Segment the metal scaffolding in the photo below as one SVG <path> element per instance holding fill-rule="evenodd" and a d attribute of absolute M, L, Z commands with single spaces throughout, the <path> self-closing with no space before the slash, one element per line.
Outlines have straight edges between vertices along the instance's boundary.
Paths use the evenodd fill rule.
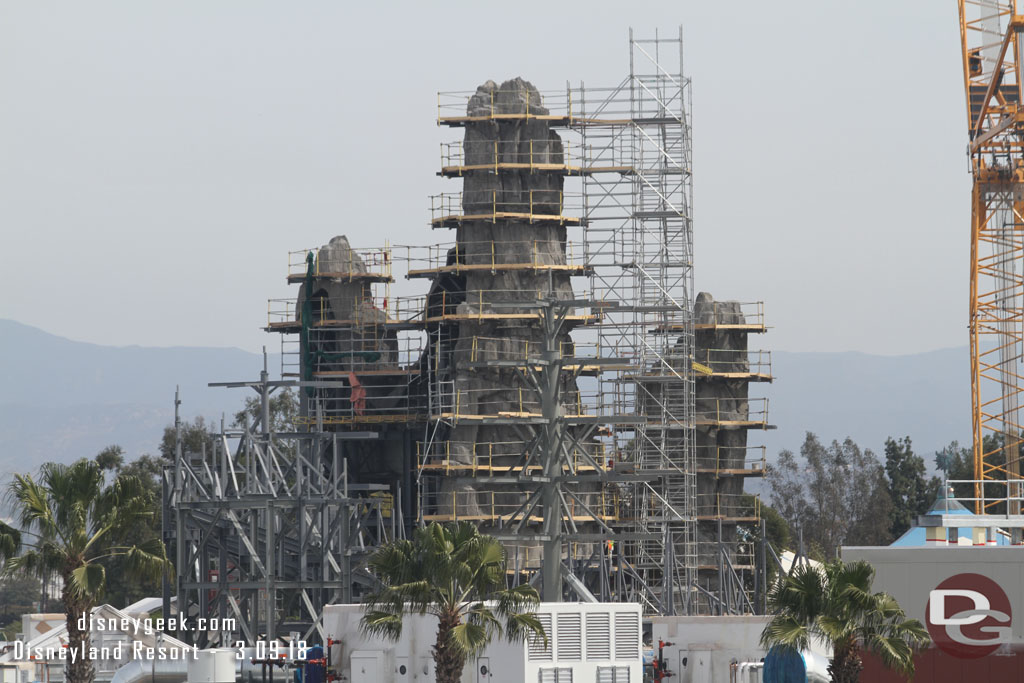
<path fill-rule="evenodd" d="M 621 524 L 625 530 L 653 535 L 652 540 L 631 543 L 628 550 L 637 573 L 650 591 L 648 606 L 667 614 L 691 612 L 691 588 L 697 581 L 694 381 L 691 364 L 694 355 L 692 197 L 690 106 L 690 80 L 683 75 L 681 27 L 677 35 L 638 40 L 630 30 L 630 74 L 613 88 L 577 88 L 569 97 L 579 109 L 572 122 L 580 136 L 586 173 L 582 175 L 584 203 L 584 247 L 595 297 L 616 303 L 596 330 L 600 346 L 634 360 L 630 369 L 602 374 L 599 383 L 601 401 L 618 401 L 609 411 L 646 416 L 648 422 L 631 433 L 628 448 L 638 471 L 657 475 L 652 485 L 636 485 L 633 494 L 634 520 Z"/>
<path fill-rule="evenodd" d="M 316 637 L 320 605 L 357 596 L 360 558 L 419 522 L 470 520 L 502 540 L 509 554 L 509 582 L 540 581 L 545 600 L 575 598 L 641 602 L 646 613 L 685 614 L 756 612 L 764 558 L 756 562 L 757 539 L 735 533 L 740 523 L 761 531 L 758 502 L 727 487 L 701 497 L 697 481 L 760 476 L 764 452 L 733 441 L 697 446 L 695 431 L 767 428 L 766 403 L 695 394 L 696 381 L 747 383 L 771 380 L 769 357 L 729 347 L 695 347 L 699 329 L 764 332 L 761 307 L 743 310 L 742 323 L 697 323 L 694 318 L 690 82 L 683 74 L 681 32 L 676 36 L 630 40 L 630 73 L 618 86 L 543 93 L 521 79 L 468 92 L 439 94 L 438 124 L 465 132 L 463 141 L 442 144 L 440 176 L 462 182 L 461 192 L 432 197 L 430 227 L 455 231 L 450 242 L 427 247 L 351 248 L 345 238 L 290 255 L 287 282 L 301 286 L 296 299 L 269 303 L 267 330 L 282 333 L 282 382 L 237 383 L 256 390 L 265 411 L 260 422 L 223 435 L 215 453 L 179 454 L 166 479 L 169 538 L 178 542 L 178 601 L 186 611 L 236 618 L 245 640 L 292 631 Z M 301 412 L 291 433 L 271 433 L 265 409 L 272 391 L 285 385 L 298 388 Z M 425 295 L 396 298 L 390 289 L 397 260 L 408 278 L 430 282 Z M 712 525 L 719 531 L 710 556 L 698 534 Z"/>
<path fill-rule="evenodd" d="M 172 593 L 179 614 L 218 624 L 219 630 L 198 631 L 181 628 L 177 636 L 200 646 L 232 646 L 241 639 L 250 645 L 296 634 L 307 642 L 324 642 L 321 607 L 332 602 L 349 602 L 371 578 L 359 569 L 372 549 L 402 535 L 401 501 L 394 502 L 386 485 L 353 483 L 349 481 L 347 444 L 376 438 L 377 434 L 364 432 L 334 433 L 315 431 L 276 432 L 270 424 L 269 402 L 272 392 L 302 384 L 292 381 L 270 381 L 265 368 L 259 381 L 211 385 L 255 389 L 260 410 L 256 420 L 231 431 L 223 427 L 209 451 L 204 444 L 200 452 L 184 451 L 176 396 L 174 464 L 164 469 L 164 542 L 174 550 L 177 574 L 174 586 L 164 586 L 164 614 L 171 614 Z"/>

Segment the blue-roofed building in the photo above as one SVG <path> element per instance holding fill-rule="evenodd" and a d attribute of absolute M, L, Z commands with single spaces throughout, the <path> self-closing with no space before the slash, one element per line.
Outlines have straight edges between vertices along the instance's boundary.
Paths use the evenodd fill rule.
<path fill-rule="evenodd" d="M 940 493 L 926 515 L 939 515 L 948 514 L 971 517 L 975 516 L 973 512 L 953 497 L 952 489 Z M 908 547 L 933 545 L 935 541 L 928 541 L 926 537 L 926 528 L 915 525 L 889 545 L 896 547 Z M 967 525 L 957 528 L 949 528 L 947 540 L 949 545 L 963 545 L 970 546 L 974 545 L 971 526 Z M 1010 534 L 1001 529 L 995 529 L 995 545 L 1010 545 Z M 956 538 L 952 538 L 955 532 Z"/>

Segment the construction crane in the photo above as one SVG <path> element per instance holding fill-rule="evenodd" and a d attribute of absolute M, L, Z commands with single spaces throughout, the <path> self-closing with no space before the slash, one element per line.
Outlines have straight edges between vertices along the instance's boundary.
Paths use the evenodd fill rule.
<path fill-rule="evenodd" d="M 1010 502 L 1009 514 L 1020 514 L 1020 498 L 1021 394 L 1024 387 L 1021 358 L 1024 347 L 1024 310 L 1021 303 L 1024 280 L 1024 110 L 1021 106 L 1023 16 L 1017 15 L 1017 0 L 958 0 L 969 133 L 969 155 L 973 180 L 971 230 L 970 334 L 975 508 L 979 514 L 1004 499 Z M 1005 481 L 1006 490 L 986 495 L 985 479 Z"/>

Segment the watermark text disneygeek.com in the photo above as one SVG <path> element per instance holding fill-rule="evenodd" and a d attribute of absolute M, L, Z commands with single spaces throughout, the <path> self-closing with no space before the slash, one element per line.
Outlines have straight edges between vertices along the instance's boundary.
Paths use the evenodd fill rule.
<path fill-rule="evenodd" d="M 131 635 L 151 635 L 158 632 L 193 631 L 201 632 L 206 631 L 218 632 L 223 631 L 232 631 L 236 629 L 235 619 L 229 618 L 222 619 L 214 618 L 190 618 L 185 616 L 166 618 L 114 618 L 83 614 L 78 620 L 77 625 L 80 630 L 103 631 L 110 632 L 119 631 Z"/>
<path fill-rule="evenodd" d="M 164 631 L 174 633 L 184 631 L 209 632 L 230 632 L 236 629 L 235 619 L 174 617 L 162 618 L 109 617 L 93 615 L 81 615 L 75 624 L 80 631 L 88 631 L 95 635 L 119 635 L 123 640 L 110 644 L 71 647 L 64 642 L 35 645 L 18 640 L 10 644 L 14 661 L 42 660 L 47 661 L 66 661 L 107 660 L 122 661 L 126 659 L 161 660 L 179 660 L 197 657 L 198 649 L 163 642 L 161 638 Z M 147 642 L 139 641 L 139 636 L 155 636 Z"/>

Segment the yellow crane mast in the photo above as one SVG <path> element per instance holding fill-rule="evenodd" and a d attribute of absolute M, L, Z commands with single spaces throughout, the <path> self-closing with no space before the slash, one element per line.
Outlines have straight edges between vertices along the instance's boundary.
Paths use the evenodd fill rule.
<path fill-rule="evenodd" d="M 988 500 L 982 480 L 1005 480 L 1007 489 L 996 496 L 1012 500 L 1008 513 L 1019 514 L 1021 423 L 1021 394 L 1024 389 L 1021 360 L 1024 343 L 1024 314 L 1022 299 L 1024 279 L 1024 111 L 1021 105 L 1021 34 L 1024 30 L 1024 17 L 1017 14 L 1016 0 L 958 0 L 966 99 L 969 128 L 969 154 L 973 179 L 972 204 L 970 294 L 970 332 L 974 467 L 976 511 L 981 513 L 1000 500 Z"/>

